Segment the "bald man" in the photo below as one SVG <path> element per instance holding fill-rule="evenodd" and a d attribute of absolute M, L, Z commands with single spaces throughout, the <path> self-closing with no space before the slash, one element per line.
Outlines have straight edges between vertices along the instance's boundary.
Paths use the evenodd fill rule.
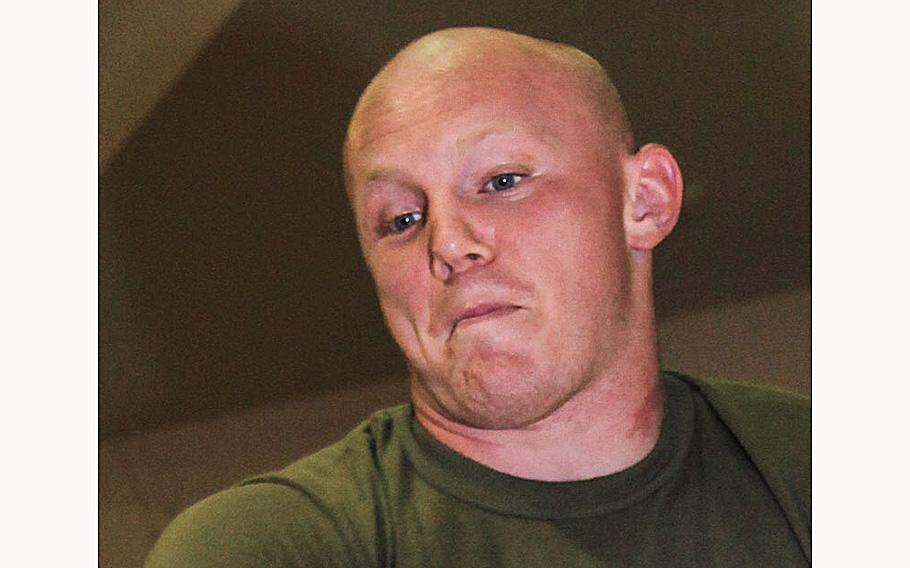
<path fill-rule="evenodd" d="M 637 148 L 619 96 L 601 65 L 577 49 L 499 30 L 473 28 L 442 30 L 410 44 L 382 69 L 366 89 L 354 111 L 344 147 L 345 183 L 356 219 L 359 238 L 389 328 L 410 366 L 411 404 L 378 412 L 341 441 L 274 474 L 257 477 L 196 504 L 172 523 L 149 558 L 148 566 L 796 566 L 810 563 L 809 403 L 793 396 L 661 372 L 658 360 L 651 280 L 652 251 L 674 228 L 681 205 L 682 175 L 670 151 L 654 143 Z"/>

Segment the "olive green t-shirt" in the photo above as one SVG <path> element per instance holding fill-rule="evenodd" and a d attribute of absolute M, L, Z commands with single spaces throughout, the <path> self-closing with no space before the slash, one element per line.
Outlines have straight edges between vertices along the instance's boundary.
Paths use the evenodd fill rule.
<path fill-rule="evenodd" d="M 276 473 L 253 478 L 206 499 L 184 512 L 169 526 L 148 558 L 147 567 L 282 566 L 499 566 L 520 568 L 567 566 L 799 566 L 809 565 L 809 406 L 803 399 L 751 387 L 708 383 L 665 372 L 665 410 L 660 438 L 651 453 L 634 467 L 609 476 L 577 482 L 540 482 L 505 475 L 464 457 L 437 441 L 417 423 L 410 404 L 380 411 L 339 442 Z"/>

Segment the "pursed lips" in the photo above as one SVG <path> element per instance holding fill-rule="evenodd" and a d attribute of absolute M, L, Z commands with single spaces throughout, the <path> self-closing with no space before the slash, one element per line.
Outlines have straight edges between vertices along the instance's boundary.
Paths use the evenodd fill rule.
<path fill-rule="evenodd" d="M 490 302 L 488 303 L 481 303 L 463 310 L 454 320 L 450 330 L 450 336 L 453 334 L 456 328 L 508 315 L 522 308 L 513 304 L 497 302 Z"/>

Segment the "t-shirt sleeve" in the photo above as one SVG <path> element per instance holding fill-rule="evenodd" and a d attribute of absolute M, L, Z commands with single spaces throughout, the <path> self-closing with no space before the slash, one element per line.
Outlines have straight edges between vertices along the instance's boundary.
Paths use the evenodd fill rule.
<path fill-rule="evenodd" d="M 256 483 L 231 488 L 204 499 L 179 515 L 166 529 L 146 560 L 145 568 L 177 568 L 240 567 L 354 566 L 359 565 L 332 517 L 324 512 L 308 497 L 292 487 L 276 483 Z"/>

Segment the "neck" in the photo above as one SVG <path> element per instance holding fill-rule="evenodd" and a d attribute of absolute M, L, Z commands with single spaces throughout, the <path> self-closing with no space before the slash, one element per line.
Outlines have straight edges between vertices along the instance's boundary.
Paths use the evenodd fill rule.
<path fill-rule="evenodd" d="M 522 428 L 498 430 L 488 430 L 466 426 L 446 418 L 430 406 L 415 400 L 415 413 L 422 426 L 442 443 L 465 456 L 498 471 L 518 477 L 543 481 L 574 481 L 604 476 L 624 470 L 643 460 L 654 447 L 659 436 L 663 411 L 662 389 L 654 339 L 654 331 L 651 325 L 642 342 L 621 357 L 622 364 L 618 364 L 596 378 L 558 409 L 539 421 Z"/>

